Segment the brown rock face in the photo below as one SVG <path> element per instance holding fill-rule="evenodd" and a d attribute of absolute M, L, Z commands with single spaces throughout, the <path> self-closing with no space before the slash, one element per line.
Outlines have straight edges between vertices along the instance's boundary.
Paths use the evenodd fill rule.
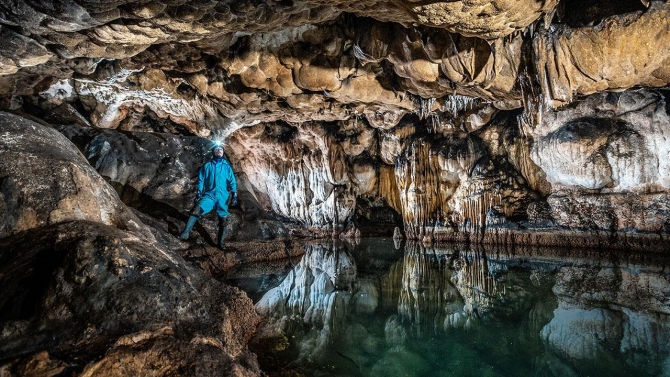
<path fill-rule="evenodd" d="M 437 109 L 448 110 L 453 93 L 486 99 L 505 109 L 521 106 L 521 96 L 540 98 L 530 89 L 524 94 L 523 86 L 535 73 L 545 101 L 556 106 L 570 101 L 575 96 L 609 89 L 622 90 L 637 85 L 664 86 L 668 80 L 662 69 L 667 49 L 647 41 L 665 41 L 667 4 L 655 1 L 645 13 L 632 6 L 590 10 L 584 17 L 579 9 L 559 8 L 559 15 L 571 23 L 554 22 L 555 1 L 528 1 L 509 2 L 453 1 L 427 4 L 411 2 L 339 4 L 312 2 L 266 5 L 212 3 L 206 6 L 151 3 L 136 6 L 110 3 L 98 10 L 99 5 L 64 2 L 57 7 L 21 2 L 4 6 L 6 43 L 3 68 L 3 96 L 40 93 L 59 79 L 73 77 L 69 82 L 96 126 L 116 128 L 130 116 L 136 124 L 149 113 L 174 122 L 203 137 L 222 124 L 247 124 L 255 120 L 268 121 L 342 120 L 364 113 L 374 123 L 372 118 L 396 119 L 408 111 L 422 111 L 407 94 L 436 100 Z M 606 21 L 595 26 L 581 26 L 608 17 Z M 536 23 L 544 23 L 544 31 L 534 33 Z M 519 30 L 528 30 L 530 37 L 520 35 Z"/>
<path fill-rule="evenodd" d="M 0 164 L 0 184 L 3 193 L 0 209 L 3 214 L 0 229 L 0 236 L 5 236 L 46 226 L 76 220 L 84 220 L 97 222 L 134 232 L 149 240 L 153 238 L 142 229 L 140 221 L 121 203 L 116 193 L 87 162 L 68 139 L 55 130 L 8 113 L 1 113 L 0 118 L 0 127 L 3 139 Z"/>
<path fill-rule="evenodd" d="M 408 7 L 416 14 L 416 18 L 425 25 L 444 27 L 454 32 L 468 36 L 476 36 L 488 39 L 506 36 L 518 30 L 522 30 L 546 13 L 550 13 L 559 1 L 492 1 L 471 0 L 467 1 L 452 1 L 436 2 L 427 4 L 420 2 L 410 1 Z"/>
<path fill-rule="evenodd" d="M 559 27 L 540 34 L 534 40 L 534 48 L 538 58 L 537 65 L 542 92 L 548 105 L 557 107 L 571 102 L 574 95 L 584 95 L 609 90 L 621 91 L 638 85 L 653 87 L 662 87 L 668 84 L 670 77 L 670 72 L 667 67 L 670 57 L 670 48 L 666 43 L 670 38 L 669 24 L 670 6 L 660 2 L 653 2 L 649 9 L 643 12 L 629 14 L 619 18 L 611 18 L 594 27 L 574 29 Z"/>
<path fill-rule="evenodd" d="M 132 371 L 151 369 L 158 375 L 181 373 L 185 374 L 218 375 L 225 369 L 232 375 L 257 375 L 259 371 L 246 346 L 258 320 L 249 300 L 242 292 L 218 282 L 186 263 L 162 234 L 144 224 L 134 212 L 122 203 L 116 193 L 90 165 L 69 141 L 54 129 L 14 115 L 1 112 L 0 119 L 3 141 L 0 151 L 0 185 L 2 196 L 2 237 L 0 241 L 0 283 L 3 287 L 0 297 L 0 351 L 2 355 L 2 373 L 52 375 L 64 372 L 106 376 L 111 368 L 126 376 L 125 364 Z"/>
<path fill-rule="evenodd" d="M 75 371 L 87 364 L 83 375 L 105 375 L 110 370 L 126 364 L 130 370 L 157 369 L 157 375 L 185 370 L 206 375 L 216 375 L 220 369 L 249 369 L 244 373 L 257 374 L 245 345 L 254 330 L 257 317 L 251 308 L 251 301 L 239 291 L 216 282 L 187 264 L 173 252 L 139 240 L 130 233 L 97 223 L 78 221 L 35 231 L 30 235 L 10 237 L 2 240 L 2 283 L 5 288 L 0 298 L 2 333 L 2 353 L 6 359 L 43 350 L 63 356 L 58 359 L 70 370 Z M 241 359 L 248 366 L 244 368 L 239 365 Z M 195 349 L 205 349 L 204 355 Z"/>

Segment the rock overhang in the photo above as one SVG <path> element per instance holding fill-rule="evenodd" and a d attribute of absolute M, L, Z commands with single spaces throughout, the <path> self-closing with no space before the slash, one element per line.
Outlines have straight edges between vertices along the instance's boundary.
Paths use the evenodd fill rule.
<path fill-rule="evenodd" d="M 430 240 L 447 230 L 506 226 L 513 217 L 523 228 L 540 221 L 529 208 L 545 208 L 543 202 L 569 191 L 617 193 L 663 191 L 668 178 L 642 161 L 662 160 L 663 111 L 640 110 L 643 101 L 635 95 L 639 87 L 664 88 L 670 79 L 664 64 L 670 56 L 667 16 L 670 8 L 666 2 L 617 2 L 493 1 L 464 0 L 441 2 L 214 2 L 63 2 L 58 5 L 26 1 L 3 5 L 2 33 L 6 34 L 0 93 L 3 108 L 35 114 L 48 122 L 131 132 L 156 132 L 228 139 L 230 160 L 249 180 L 250 195 L 263 207 L 304 226 L 349 234 L 360 203 L 397 212 L 414 237 Z M 597 93 L 626 91 L 616 106 L 619 112 L 636 111 L 636 116 L 603 110 L 596 114 L 607 126 L 601 138 L 582 137 L 571 145 L 554 141 L 574 126 L 587 133 L 601 121 L 581 122 L 570 103 L 599 105 L 609 100 Z M 655 114 L 651 124 L 632 124 L 623 131 L 616 124 L 643 118 L 645 113 Z M 660 99 L 664 92 L 649 91 L 641 97 Z M 168 187 L 151 187 L 152 192 L 165 192 Z"/>

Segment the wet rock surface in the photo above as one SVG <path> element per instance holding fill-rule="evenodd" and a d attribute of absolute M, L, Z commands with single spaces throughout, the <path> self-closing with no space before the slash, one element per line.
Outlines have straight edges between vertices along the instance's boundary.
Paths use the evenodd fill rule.
<path fill-rule="evenodd" d="M 88 220 L 135 232 L 150 237 L 141 226 L 138 219 L 125 207 L 116 194 L 95 171 L 69 141 L 54 129 L 12 114 L 0 113 L 0 122 L 3 141 L 1 148 L 3 158 L 0 164 L 2 194 L 2 223 L 0 227 L 0 235 L 5 236 L 27 231 L 44 226 L 77 220 Z"/>
<path fill-rule="evenodd" d="M 2 295 L 3 355 L 10 358 L 45 350 L 67 364 L 68 369 L 77 370 L 86 367 L 90 375 L 97 375 L 95 365 L 87 365 L 94 360 L 102 358 L 98 363 L 124 364 L 115 358 L 131 358 L 136 351 L 146 352 L 146 361 L 135 360 L 137 370 L 148 367 L 158 358 L 166 370 L 204 368 L 203 374 L 216 374 L 216 366 L 207 364 L 214 362 L 231 367 L 242 359 L 252 357 L 245 353 L 244 343 L 254 331 L 256 314 L 250 309 L 248 299 L 237 289 L 224 286 L 189 265 L 177 255 L 133 237 L 128 233 L 97 223 L 78 221 L 51 227 L 26 235 L 13 236 L 3 240 L 2 273 L 4 290 Z M 212 346 L 209 362 L 192 349 L 182 355 L 178 349 L 187 350 L 202 341 Z M 159 357 L 162 348 L 169 348 L 172 342 L 174 347 L 171 357 Z M 254 370 L 252 361 L 247 367 Z"/>

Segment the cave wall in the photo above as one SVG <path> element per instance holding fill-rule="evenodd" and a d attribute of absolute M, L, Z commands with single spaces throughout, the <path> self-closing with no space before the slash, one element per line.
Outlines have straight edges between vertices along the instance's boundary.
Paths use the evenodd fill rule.
<path fill-rule="evenodd" d="M 593 95 L 577 104 L 566 107 L 562 111 L 546 113 L 541 124 L 533 132 L 535 142 L 532 152 L 533 159 L 543 170 L 553 189 L 547 200 L 557 224 L 572 228 L 582 228 L 606 229 L 613 232 L 634 229 L 644 232 L 666 233 L 668 225 L 668 158 L 670 151 L 667 138 L 668 128 L 668 111 L 664 92 L 641 90 L 619 93 L 602 93 Z"/>
<path fill-rule="evenodd" d="M 217 267 L 246 261 L 234 253 L 210 255 L 207 244 L 216 238 L 216 219 L 203 218 L 189 244 L 176 240 L 193 202 L 196 171 L 209 157 L 211 139 L 222 140 L 239 181 L 241 206 L 231 211 L 228 237 L 241 242 L 315 236 L 337 238 L 395 234 L 429 243 L 448 240 L 510 244 L 541 244 L 668 251 L 670 168 L 668 85 L 670 81 L 670 4 L 665 1 L 538 0 L 378 1 L 132 1 L 0 1 L 0 293 L 0 373 L 104 375 L 124 363 L 134 372 L 150 366 L 168 374 L 257 375 L 261 373 L 246 344 L 258 320 L 247 297 L 211 278 Z M 401 327 L 401 317 L 437 319 L 443 327 L 469 327 L 474 309 L 484 312 L 506 308 L 491 272 L 505 267 L 466 256 L 449 262 L 448 279 L 433 280 L 446 266 L 429 262 L 417 244 L 381 281 L 404 281 L 403 288 L 385 292 L 370 280 L 361 282 L 356 295 L 343 294 L 357 272 L 352 260 L 334 246 L 311 248 L 292 276 L 302 288 L 289 294 L 289 282 L 279 287 L 266 304 L 279 307 L 327 331 L 309 339 L 307 350 L 326 344 L 330 327 L 338 325 L 335 309 L 369 312 L 379 305 L 390 305 L 399 313 L 388 322 L 388 343 L 400 346 L 408 331 L 420 331 Z M 541 329 L 542 341 L 562 357 L 588 358 L 599 353 L 594 322 L 604 319 L 619 327 L 605 336 L 627 350 L 649 341 L 634 335 L 658 325 L 652 316 L 622 321 L 622 309 L 593 311 L 591 321 L 552 320 Z M 579 279 L 579 268 L 563 268 L 558 275 L 556 318 L 584 314 L 580 302 L 563 293 L 588 283 Z M 420 289 L 453 299 L 448 306 L 437 306 L 420 295 Z M 603 296 L 615 307 L 636 297 L 613 297 L 604 289 L 580 294 Z M 290 256 L 289 246 L 265 246 L 266 255 Z M 581 337 L 567 338 L 556 334 L 573 327 L 587 329 Z M 312 292 L 326 293 L 323 301 L 309 302 Z M 549 307 L 532 314 L 550 320 Z M 622 273 L 627 272 L 604 268 L 601 277 Z"/>
<path fill-rule="evenodd" d="M 249 217 L 269 216 L 318 236 L 353 236 L 370 233 L 373 225 L 400 226 L 405 236 L 426 241 L 455 240 L 513 242 L 508 233 L 515 232 L 527 242 L 559 242 L 540 235 L 588 233 L 612 243 L 623 236 L 666 234 L 670 228 L 667 209 L 668 171 L 666 87 L 670 78 L 665 67 L 670 52 L 667 20 L 670 7 L 665 1 L 578 4 L 572 1 L 483 2 L 479 1 L 326 3 L 317 0 L 297 3 L 141 2 L 131 4 L 66 1 L 54 4 L 35 1 L 1 4 L 0 108 L 40 119 L 62 131 L 75 126 L 125 135 L 156 154 L 132 150 L 133 143 L 101 144 L 101 140 L 80 140 L 79 147 L 102 176 L 110 178 L 118 190 L 132 190 L 186 212 L 196 164 L 207 159 L 205 146 L 180 151 L 167 134 L 226 140 L 228 155 L 243 183 Z M 265 231 L 259 225 L 245 236 L 284 237 L 287 230 Z M 235 223 L 239 230 L 248 224 L 244 209 Z M 163 145 L 147 139 L 146 131 L 166 140 Z"/>

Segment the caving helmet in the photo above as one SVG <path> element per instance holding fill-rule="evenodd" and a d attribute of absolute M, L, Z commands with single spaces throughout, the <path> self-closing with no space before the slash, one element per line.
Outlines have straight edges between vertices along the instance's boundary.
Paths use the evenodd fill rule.
<path fill-rule="evenodd" d="M 218 140 L 214 140 L 213 144 L 211 148 L 211 152 L 214 153 L 217 149 L 221 149 L 224 150 L 224 146 L 223 142 Z"/>

